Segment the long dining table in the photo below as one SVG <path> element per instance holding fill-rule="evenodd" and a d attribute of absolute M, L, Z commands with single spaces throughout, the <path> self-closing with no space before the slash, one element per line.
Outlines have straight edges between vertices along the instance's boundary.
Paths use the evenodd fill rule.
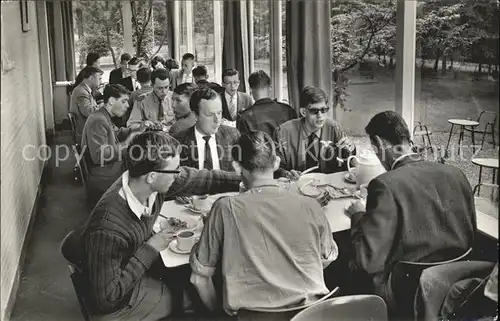
<path fill-rule="evenodd" d="M 197 236 L 201 233 L 202 227 L 202 216 L 191 211 L 187 206 L 180 204 L 174 200 L 164 202 L 161 211 L 161 215 L 155 223 L 154 231 L 158 231 L 162 220 L 166 217 L 174 217 L 186 222 L 192 227 L 198 226 L 194 229 Z M 344 231 L 350 229 L 351 222 L 349 217 L 345 213 L 345 209 L 357 198 L 352 197 L 332 199 L 323 209 L 330 226 L 332 233 Z M 341 188 L 348 187 L 353 188 L 356 185 L 345 180 L 346 172 L 340 172 L 331 174 L 313 173 L 304 175 L 300 180 L 307 180 L 314 179 L 318 185 L 329 184 Z M 478 230 L 487 236 L 498 240 L 498 221 L 490 216 L 477 210 L 476 213 Z M 160 252 L 163 262 L 166 267 L 174 267 L 187 264 L 189 263 L 189 254 L 179 254 L 168 248 Z M 209 196 L 212 203 L 219 197 L 236 195 L 236 192 L 218 194 Z M 298 191 L 298 184 L 290 184 L 290 191 Z"/>

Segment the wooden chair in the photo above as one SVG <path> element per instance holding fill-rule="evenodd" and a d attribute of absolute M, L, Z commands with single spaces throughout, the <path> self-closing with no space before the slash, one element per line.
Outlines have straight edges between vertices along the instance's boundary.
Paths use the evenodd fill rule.
<path fill-rule="evenodd" d="M 75 116 L 74 113 L 70 112 L 68 114 L 68 118 L 70 122 L 71 126 L 72 136 L 73 140 L 73 144 L 79 146 L 80 142 L 77 141 L 76 124 Z"/>
<path fill-rule="evenodd" d="M 481 111 L 477 119 L 479 126 L 475 127 L 469 127 L 471 128 L 466 127 L 465 130 L 472 133 L 473 136 L 475 132 L 476 133 L 483 134 L 481 145 L 481 150 L 484 146 L 485 141 L 486 135 L 491 135 L 492 139 L 493 147 L 494 149 L 496 147 L 495 136 L 495 127 L 497 120 L 498 115 L 494 112 L 486 111 Z"/>
<path fill-rule="evenodd" d="M 79 234 L 75 230 L 71 230 L 62 241 L 60 247 L 60 252 L 61 254 L 67 262 L 70 275 L 74 288 L 81 310 L 84 320 L 88 321 L 92 320 L 85 297 L 85 290 L 88 283 L 85 279 L 82 272 L 83 258 L 82 256 L 83 252 L 83 245 Z"/>
<path fill-rule="evenodd" d="M 88 192 L 88 183 L 87 185 L 88 179 L 88 171 L 87 164 L 85 159 L 85 155 L 79 155 L 81 152 L 79 146 L 74 146 L 74 154 L 76 161 L 76 165 L 80 174 L 80 178 L 84 187 L 86 192 Z M 81 157 L 80 159 L 79 161 L 79 157 Z"/>
<path fill-rule="evenodd" d="M 312 306 L 299 313 L 290 320 L 293 321 L 316 321 L 345 320 L 368 321 L 388 321 L 387 308 L 385 302 L 381 297 L 373 295 L 353 295 L 334 298 Z"/>
<path fill-rule="evenodd" d="M 400 261 L 396 263 L 389 277 L 388 284 L 390 285 L 391 297 L 388 301 L 389 313 L 392 317 L 399 319 L 414 318 L 414 308 L 417 289 L 419 285 L 420 276 L 425 269 L 431 267 L 465 260 L 473 250 L 470 247 L 465 253 L 451 260 L 437 262 L 427 263 L 420 262 Z"/>

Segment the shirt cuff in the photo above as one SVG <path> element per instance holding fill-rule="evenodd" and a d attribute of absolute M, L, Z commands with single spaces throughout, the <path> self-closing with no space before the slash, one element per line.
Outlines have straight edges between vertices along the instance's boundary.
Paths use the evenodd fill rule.
<path fill-rule="evenodd" d="M 197 258 L 196 255 L 196 251 L 191 254 L 190 259 L 190 265 L 192 269 L 193 272 L 200 275 L 208 278 L 213 276 L 215 273 L 216 268 L 214 267 L 206 266 L 201 263 Z"/>
<path fill-rule="evenodd" d="M 136 251 L 135 256 L 145 267 L 146 269 L 149 268 L 158 257 L 159 256 L 159 252 L 157 250 L 147 243 L 145 243 Z"/>
<path fill-rule="evenodd" d="M 356 212 L 358 213 L 354 213 L 351 217 L 351 228 L 358 224 L 358 223 L 362 217 L 365 213 L 366 212 Z"/>

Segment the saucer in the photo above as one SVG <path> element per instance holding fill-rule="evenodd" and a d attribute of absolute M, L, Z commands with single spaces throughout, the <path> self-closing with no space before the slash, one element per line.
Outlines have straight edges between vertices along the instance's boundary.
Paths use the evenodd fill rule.
<path fill-rule="evenodd" d="M 172 240 L 169 245 L 170 251 L 171 249 L 174 253 L 181 254 L 189 254 L 191 251 L 191 249 L 187 251 L 183 251 L 179 249 L 178 249 L 177 245 L 178 243 L 177 239 Z"/>
<path fill-rule="evenodd" d="M 346 173 L 344 177 L 345 180 L 350 183 L 356 183 L 356 181 L 354 177 L 353 179 L 349 173 Z"/>

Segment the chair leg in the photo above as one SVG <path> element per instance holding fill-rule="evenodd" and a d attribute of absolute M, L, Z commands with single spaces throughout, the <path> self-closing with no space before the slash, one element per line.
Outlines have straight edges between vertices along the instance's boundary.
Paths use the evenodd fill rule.
<path fill-rule="evenodd" d="M 491 130 L 492 140 L 493 144 L 493 148 L 496 148 L 495 136 L 494 129 L 494 125 L 492 124 L 490 124 Z"/>
<path fill-rule="evenodd" d="M 475 141 L 474 136 L 475 130 L 474 132 L 474 127 L 471 128 L 471 133 L 472 145 L 473 153 L 475 153 Z"/>

